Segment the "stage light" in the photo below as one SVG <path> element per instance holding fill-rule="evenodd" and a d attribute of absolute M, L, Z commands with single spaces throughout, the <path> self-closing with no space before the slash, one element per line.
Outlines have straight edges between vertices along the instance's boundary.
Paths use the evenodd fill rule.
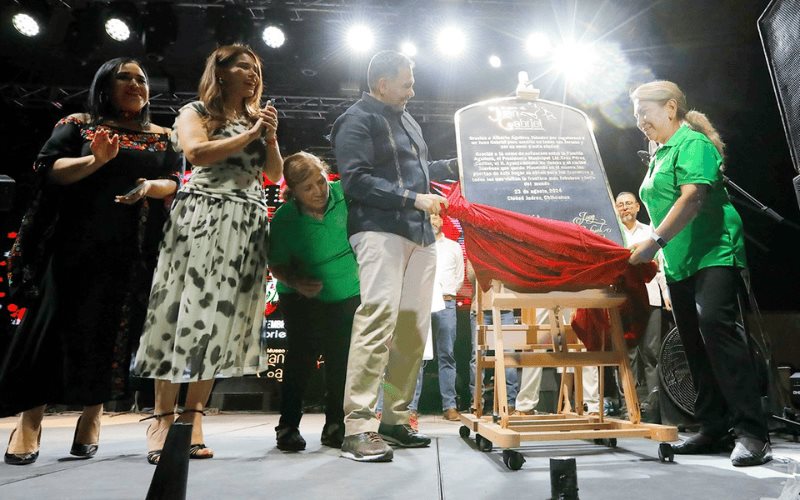
<path fill-rule="evenodd" d="M 131 34 L 131 31 L 127 23 L 119 18 L 113 17 L 106 20 L 104 27 L 109 37 L 116 41 L 121 42 L 128 40 Z"/>
<path fill-rule="evenodd" d="M 347 37 L 347 42 L 352 51 L 363 53 L 371 49 L 374 40 L 372 31 L 366 25 L 355 25 L 348 30 Z"/>
<path fill-rule="evenodd" d="M 38 21 L 30 15 L 26 13 L 17 13 L 12 18 L 12 24 L 17 31 L 21 34 L 28 37 L 35 37 L 40 33 L 41 29 Z"/>
<path fill-rule="evenodd" d="M 502 61 L 500 57 L 494 54 L 489 57 L 489 62 L 490 66 L 494 68 L 498 68 L 502 66 Z"/>
<path fill-rule="evenodd" d="M 536 58 L 542 58 L 548 55 L 551 50 L 551 44 L 548 36 L 543 33 L 532 33 L 526 40 L 526 49 L 529 54 Z"/>
<path fill-rule="evenodd" d="M 262 38 L 265 44 L 269 47 L 275 49 L 280 48 L 285 42 L 286 38 L 285 34 L 282 29 L 274 25 L 270 25 L 265 27 L 262 33 Z"/>
<path fill-rule="evenodd" d="M 102 10 L 101 22 L 107 35 L 113 40 L 120 42 L 125 42 L 131 39 L 134 35 L 138 35 L 140 28 L 140 15 L 138 7 L 130 1 L 120 1 L 109 5 Z"/>
<path fill-rule="evenodd" d="M 440 52 L 445 56 L 454 57 L 459 55 L 464 51 L 466 44 L 466 39 L 464 33 L 460 30 L 451 26 L 443 29 L 437 38 L 437 46 Z"/>
<path fill-rule="evenodd" d="M 554 52 L 554 59 L 555 67 L 570 81 L 579 81 L 592 72 L 596 61 L 594 46 L 587 44 L 572 42 L 567 42 L 562 46 L 557 48 Z"/>
<path fill-rule="evenodd" d="M 410 58 L 414 57 L 417 53 L 417 48 L 412 42 L 406 41 L 401 44 L 401 52 L 405 55 Z"/>

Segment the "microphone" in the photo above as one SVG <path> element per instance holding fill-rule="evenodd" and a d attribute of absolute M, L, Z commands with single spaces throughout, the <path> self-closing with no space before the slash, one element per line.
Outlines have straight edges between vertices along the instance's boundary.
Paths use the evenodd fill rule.
<path fill-rule="evenodd" d="M 643 150 L 638 150 L 637 154 L 640 159 L 645 166 L 649 166 L 651 156 L 648 152 Z"/>

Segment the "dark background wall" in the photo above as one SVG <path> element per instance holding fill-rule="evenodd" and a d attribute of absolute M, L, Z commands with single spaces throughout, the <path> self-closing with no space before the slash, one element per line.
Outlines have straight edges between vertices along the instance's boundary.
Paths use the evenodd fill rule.
<path fill-rule="evenodd" d="M 728 144 L 728 176 L 757 198 L 789 219 L 800 220 L 791 184 L 793 169 L 755 22 L 768 1 L 711 0 L 704 2 L 677 0 L 654 2 L 620 1 L 423 1 L 363 2 L 331 0 L 327 2 L 283 1 L 234 3 L 249 8 L 250 24 L 257 25 L 267 18 L 282 20 L 287 29 L 288 43 L 278 51 L 268 50 L 256 35 L 246 37 L 264 60 L 267 95 L 351 97 L 363 88 L 367 57 L 354 57 L 342 46 L 342 32 L 352 19 L 368 20 L 378 35 L 375 49 L 396 48 L 398 39 L 409 34 L 417 41 L 421 52 L 416 58 L 417 100 L 447 101 L 462 104 L 512 93 L 518 70 L 528 70 L 545 99 L 561 101 L 586 111 L 595 123 L 595 132 L 612 191 L 636 191 L 644 170 L 635 153 L 646 145 L 635 125 L 626 95 L 632 84 L 656 77 L 676 81 L 686 91 L 691 105 L 707 113 Z M 170 92 L 194 92 L 204 58 L 216 45 L 215 30 L 226 2 L 173 2 L 174 25 L 156 48 L 145 49 L 139 42 L 116 44 L 85 23 L 102 4 L 85 0 L 43 2 L 52 12 L 45 37 L 33 44 L 9 30 L 8 11 L 16 2 L 8 2 L 0 14 L 1 115 L 0 132 L 3 154 L 0 170 L 18 180 L 19 194 L 15 211 L 3 216 L 4 232 L 13 231 L 28 195 L 31 162 L 56 120 L 82 108 L 82 96 L 66 98 L 55 91 L 59 86 L 87 86 L 100 62 L 123 53 L 141 57 L 150 73 Z M 622 85 L 620 97 L 605 104 L 565 88 L 564 79 L 549 69 L 549 62 L 535 62 L 523 49 L 524 39 L 534 28 L 549 33 L 552 39 L 565 36 L 616 44 L 634 73 Z M 797 233 L 747 208 L 739 206 L 749 240 L 748 251 L 756 292 L 764 309 L 789 311 L 798 310 Z M 325 136 L 338 111 L 334 110 L 321 119 L 283 119 L 278 135 L 284 152 L 327 147 Z M 432 52 L 432 36 L 450 18 L 463 25 L 471 40 L 466 54 L 456 62 L 448 62 Z M 433 120 L 422 124 L 434 157 L 448 157 L 456 153 L 452 123 Z M 29 106 L 7 87 L 9 83 L 32 87 L 47 86 L 51 103 Z M 589 86 L 601 92 L 624 67 L 613 65 Z M 485 62 L 490 51 L 503 57 L 504 67 L 493 71 Z M 170 125 L 174 116 L 165 113 L 154 118 L 160 124 Z M 142 13 L 147 10 L 146 2 L 133 2 Z"/>

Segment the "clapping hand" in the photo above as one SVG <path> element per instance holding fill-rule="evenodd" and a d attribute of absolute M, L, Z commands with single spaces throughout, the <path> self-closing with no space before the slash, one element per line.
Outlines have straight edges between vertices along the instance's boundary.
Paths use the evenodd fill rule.
<path fill-rule="evenodd" d="M 90 148 L 96 162 L 103 165 L 112 159 L 115 158 L 119 151 L 119 137 L 116 133 L 112 136 L 108 135 L 111 133 L 106 129 L 102 128 L 97 130 L 90 144 Z"/>
<path fill-rule="evenodd" d="M 260 109 L 258 113 L 259 120 L 263 123 L 263 125 L 266 130 L 266 139 L 269 141 L 275 139 L 278 125 L 278 116 L 276 108 L 272 104 L 271 100 L 268 100 L 264 108 Z"/>

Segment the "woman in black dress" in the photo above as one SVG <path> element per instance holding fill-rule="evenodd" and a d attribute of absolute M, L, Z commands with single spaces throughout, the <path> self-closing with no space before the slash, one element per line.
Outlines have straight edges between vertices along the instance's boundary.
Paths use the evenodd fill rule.
<path fill-rule="evenodd" d="M 88 95 L 88 113 L 71 115 L 59 120 L 33 166 L 41 185 L 30 211 L 26 214 L 11 256 L 11 290 L 28 309 L 0 366 L 0 412 L 5 415 L 21 412 L 4 457 L 6 463 L 16 465 L 32 464 L 38 457 L 42 420 L 46 404 L 82 405 L 70 454 L 89 458 L 97 452 L 103 402 L 126 396 L 131 354 L 139 340 L 153 271 L 167 211 L 164 199 L 176 192 L 178 181 L 176 174 L 179 158 L 169 143 L 169 130 L 150 123 L 148 110 L 149 90 L 146 73 L 137 60 L 118 58 L 105 62 L 96 73 Z"/>

